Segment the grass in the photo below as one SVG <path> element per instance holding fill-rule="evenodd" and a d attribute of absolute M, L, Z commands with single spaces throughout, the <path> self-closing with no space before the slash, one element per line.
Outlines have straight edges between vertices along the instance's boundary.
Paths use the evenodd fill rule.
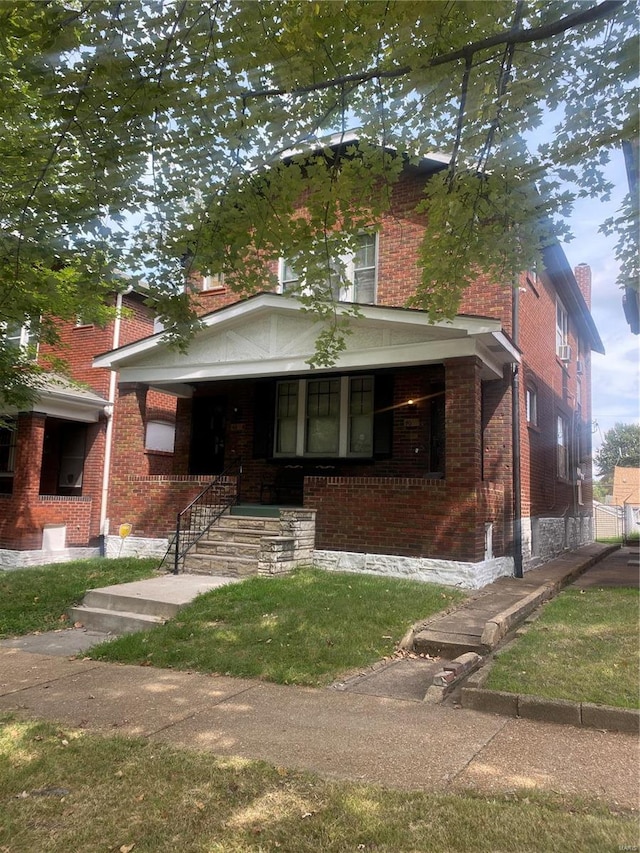
<path fill-rule="evenodd" d="M 210 754 L 184 751 L 140 739 L 96 736 L 39 723 L 0 719 L 0 849 L 3 853 L 89 851 L 132 853 L 272 853 L 351 853 L 356 850 L 383 853 L 499 853 L 506 850 L 521 853 L 595 853 L 637 848 L 637 817 L 626 811 L 611 811 L 602 805 L 574 798 L 528 792 L 488 797 L 472 794 L 400 792 L 362 784 L 323 781 L 314 776 L 247 760 L 217 758 Z"/>
<path fill-rule="evenodd" d="M 485 686 L 491 689 L 629 708 L 639 708 L 638 590 L 632 588 L 586 589 L 568 589 L 545 605 L 540 616 L 512 646 L 497 655 Z"/>
<path fill-rule="evenodd" d="M 305 569 L 280 578 L 252 578 L 241 583 L 220 588 L 199 597 L 165 625 L 140 634 L 129 635 L 93 648 L 88 654 L 97 659 L 265 679 L 281 683 L 312 685 L 327 684 L 343 671 L 368 665 L 393 653 L 395 646 L 412 623 L 462 600 L 464 596 L 457 590 L 424 583 L 364 575 L 331 573 L 319 570 Z"/>
<path fill-rule="evenodd" d="M 87 589 L 152 577 L 158 564 L 158 559 L 121 558 L 117 559 L 92 559 L 0 572 L 0 638 L 65 627 L 68 623 L 65 611 L 71 606 L 80 602 Z"/>

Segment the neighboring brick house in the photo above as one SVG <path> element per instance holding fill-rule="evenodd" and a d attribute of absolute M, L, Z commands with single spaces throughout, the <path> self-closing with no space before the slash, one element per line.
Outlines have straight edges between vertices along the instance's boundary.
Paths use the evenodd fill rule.
<path fill-rule="evenodd" d="M 405 574 L 475 587 L 514 570 L 514 544 L 527 566 L 592 540 L 590 351 L 604 351 L 589 311 L 591 273 L 581 265 L 574 276 L 559 245 L 544 252 L 545 270 L 522 274 L 517 286 L 480 277 L 466 292 L 458 315 L 451 321 L 431 323 L 423 311 L 403 308 L 419 282 L 418 249 L 426 221 L 413 210 L 431 173 L 443 167 L 436 157 L 407 172 L 394 189 L 391 208 L 375 232 L 361 235 L 360 248 L 350 260 L 352 283 L 339 297 L 362 306 L 345 349 L 331 369 L 313 369 L 307 364 L 322 324 L 285 292 L 295 274 L 285 258 L 279 264 L 280 293 L 265 292 L 240 301 L 218 278 L 204 278 L 198 299 L 204 325 L 185 354 L 168 348 L 159 334 L 98 356 L 94 364 L 120 372 L 108 514 L 113 532 L 121 522 L 132 523 L 138 543 L 165 547 L 177 514 L 212 477 L 241 462 L 240 502 L 294 504 L 316 512 L 316 562 L 327 567 Z M 171 475 L 156 476 L 145 469 L 145 412 L 153 393 L 172 393 L 178 398 L 175 451 Z M 519 503 L 522 522 L 513 517 Z"/>
<path fill-rule="evenodd" d="M 154 322 L 139 293 L 130 291 L 114 297 L 114 305 L 125 307 L 121 317 L 102 327 L 81 323 L 59 322 L 60 344 L 53 349 L 44 343 L 38 346 L 37 359 L 45 366 L 52 355 L 65 359 L 68 367 L 68 379 L 52 373 L 30 409 L 21 411 L 0 407 L 0 415 L 9 426 L 0 427 L 0 567 L 38 564 L 97 554 L 106 525 L 106 504 L 109 482 L 106 472 L 113 442 L 113 412 L 118 396 L 116 377 L 110 370 L 92 368 L 93 357 L 104 349 L 126 344 L 153 333 Z M 169 441 L 162 429 L 172 434 L 175 422 L 175 401 L 163 394 L 147 395 L 147 417 L 161 426 L 150 437 L 152 445 Z M 136 470 L 151 475 L 167 472 L 173 453 L 146 449 L 136 457 Z M 27 344 L 27 327 L 14 330 L 15 346 Z"/>

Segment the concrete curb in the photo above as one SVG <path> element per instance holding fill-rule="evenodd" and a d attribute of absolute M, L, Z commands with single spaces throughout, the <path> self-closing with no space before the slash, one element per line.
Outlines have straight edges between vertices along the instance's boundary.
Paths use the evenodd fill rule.
<path fill-rule="evenodd" d="M 468 686 L 461 689 L 461 703 L 463 708 L 509 716 L 576 726 L 638 734 L 640 730 L 640 711 L 588 703 L 546 699 L 542 697 L 488 690 L 480 687 Z"/>
<path fill-rule="evenodd" d="M 553 584 L 539 587 L 516 604 L 501 612 L 486 622 L 480 640 L 481 644 L 489 649 L 493 649 L 499 642 L 513 627 L 518 625 L 543 602 L 549 600 L 554 594 Z"/>
<path fill-rule="evenodd" d="M 570 584 L 592 566 L 620 548 L 617 544 L 603 547 L 597 554 L 593 554 L 569 568 L 561 578 L 555 581 L 545 583 L 525 597 L 521 601 L 499 613 L 485 624 L 481 638 L 481 644 L 491 651 L 513 628 L 518 626 L 532 612 L 541 604 L 554 597 L 566 586 Z"/>
<path fill-rule="evenodd" d="M 475 652 L 467 652 L 457 657 L 450 663 L 444 665 L 442 669 L 434 675 L 433 680 L 424 697 L 425 704 L 436 704 L 442 702 L 447 695 L 468 675 L 475 672 L 483 663 L 483 658 Z"/>

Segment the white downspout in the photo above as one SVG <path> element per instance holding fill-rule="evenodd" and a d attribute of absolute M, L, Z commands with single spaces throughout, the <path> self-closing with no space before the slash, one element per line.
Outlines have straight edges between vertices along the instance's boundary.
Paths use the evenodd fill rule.
<path fill-rule="evenodd" d="M 112 370 L 110 374 L 108 396 L 108 404 L 104 409 L 107 420 L 105 436 L 105 450 L 103 470 L 100 517 L 100 534 L 102 538 L 103 555 L 106 556 L 106 542 L 105 538 L 108 533 L 109 521 L 107 517 L 107 507 L 109 488 L 110 465 L 112 452 L 113 434 L 113 420 L 117 383 L 117 371 Z M 113 332 L 112 349 L 118 349 L 120 337 L 123 293 L 118 293 L 116 297 L 116 313 Z M 131 292 L 130 287 L 125 293 Z"/>

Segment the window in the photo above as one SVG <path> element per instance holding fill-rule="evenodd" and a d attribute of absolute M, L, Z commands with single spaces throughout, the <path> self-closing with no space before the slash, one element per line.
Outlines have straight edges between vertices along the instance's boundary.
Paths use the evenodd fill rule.
<path fill-rule="evenodd" d="M 566 310 L 558 298 L 556 302 L 556 355 L 563 356 L 563 349 L 568 345 L 568 316 Z"/>
<path fill-rule="evenodd" d="M 557 450 L 557 476 L 561 479 L 568 479 L 569 468 L 568 461 L 568 421 L 563 415 L 557 415 L 557 440 L 556 444 Z"/>
<path fill-rule="evenodd" d="M 13 424 L 6 421 L 7 426 L 0 426 L 0 494 L 11 494 L 15 464 L 16 430 Z"/>
<path fill-rule="evenodd" d="M 225 288 L 224 275 L 225 274 L 220 273 L 216 274 L 202 276 L 202 291 L 219 290 Z"/>
<path fill-rule="evenodd" d="M 374 451 L 373 434 L 374 412 L 374 381 L 372 376 L 356 377 L 343 376 L 318 379 L 279 382 L 277 386 L 274 454 L 278 456 L 355 457 L 371 457 Z"/>
<path fill-rule="evenodd" d="M 538 414 L 537 393 L 536 389 L 531 386 L 527 386 L 525 394 L 526 404 L 526 419 L 528 424 L 532 426 L 538 426 Z"/>
<path fill-rule="evenodd" d="M 7 345 L 18 348 L 26 348 L 29 346 L 31 337 L 31 329 L 29 323 L 22 324 L 16 323 L 7 323 L 4 328 L 4 335 Z"/>
<path fill-rule="evenodd" d="M 332 295 L 336 300 L 366 304 L 374 304 L 376 296 L 377 262 L 377 236 L 373 234 L 362 234 L 357 237 L 357 246 L 354 252 L 338 256 L 329 261 L 327 272 L 327 282 L 330 286 Z M 294 292 L 300 288 L 303 282 L 300 274 L 296 269 L 295 259 L 282 259 L 280 266 L 280 283 L 281 293 Z"/>
<path fill-rule="evenodd" d="M 159 421 L 149 421 L 146 426 L 145 443 L 145 449 L 151 451 L 158 451 L 172 453 L 174 452 L 175 431 L 175 425 L 170 423 Z"/>

